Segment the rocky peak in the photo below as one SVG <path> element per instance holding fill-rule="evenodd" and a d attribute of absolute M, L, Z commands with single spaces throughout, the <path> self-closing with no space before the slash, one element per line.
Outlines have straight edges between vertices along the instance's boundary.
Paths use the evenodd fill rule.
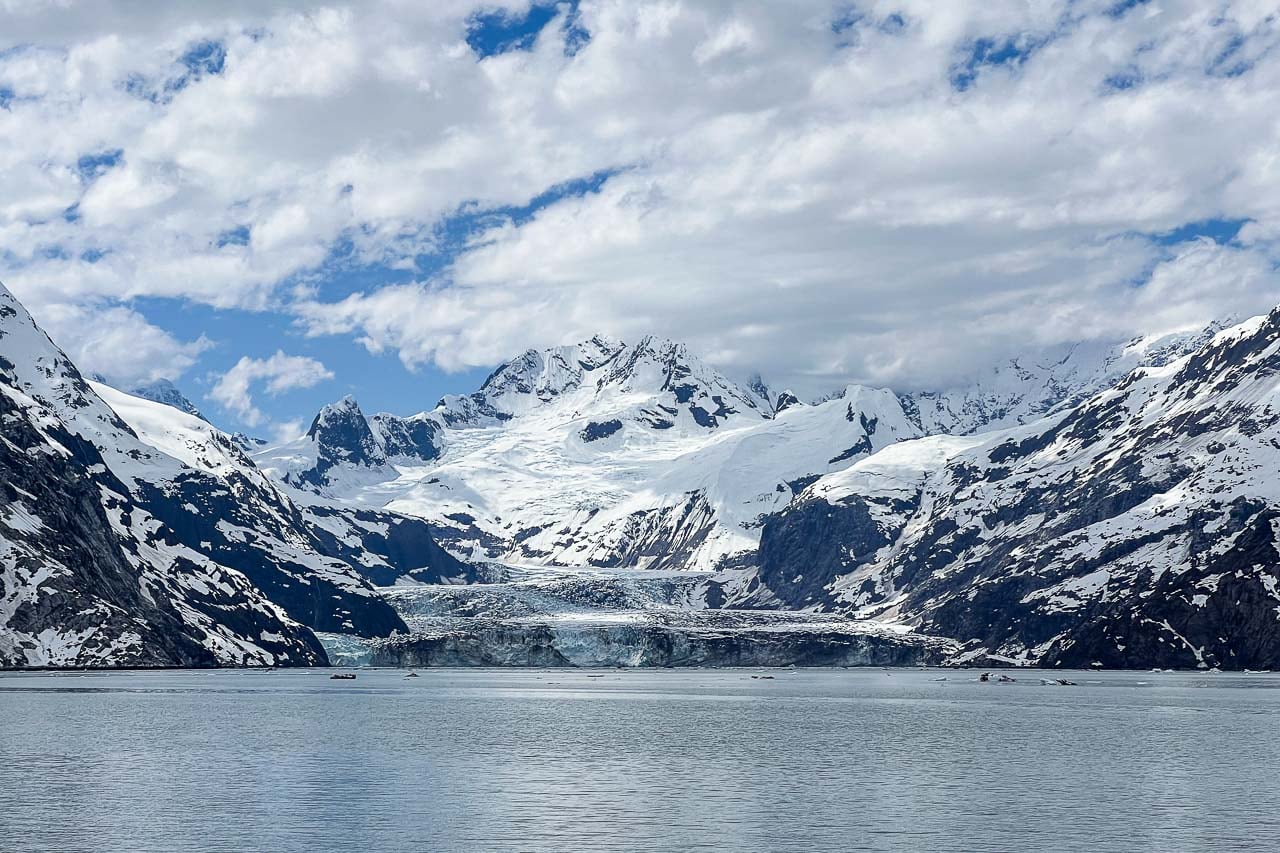
<path fill-rule="evenodd" d="M 441 426 L 423 414 L 409 418 L 402 418 L 386 413 L 381 413 L 368 418 L 369 427 L 388 458 L 407 458 L 425 462 L 439 458 Z"/>
<path fill-rule="evenodd" d="M 780 393 L 774 405 L 774 413 L 778 414 L 790 408 L 805 405 L 789 388 Z"/>
<path fill-rule="evenodd" d="M 1219 321 L 1201 327 L 1138 337 L 1117 346 L 1099 341 L 1049 347 L 1023 357 L 1010 359 L 983 372 L 966 385 L 944 391 L 923 391 L 901 395 L 902 407 L 925 433 L 969 434 L 1024 424 L 1070 407 L 1111 386 L 1137 368 L 1163 366 L 1200 349 L 1227 325 Z"/>
<path fill-rule="evenodd" d="M 552 402 L 580 387 L 586 375 L 608 364 L 623 348 L 623 344 L 600 334 L 579 344 L 543 350 L 531 349 L 495 369 L 476 392 L 468 395 L 448 395 L 438 403 L 435 411 L 441 421 L 448 427 L 492 426 L 506 421 L 519 414 Z"/>
<path fill-rule="evenodd" d="M 316 461 L 315 467 L 298 475 L 300 481 L 318 486 L 328 483 L 328 472 L 338 465 L 348 464 L 363 467 L 378 467 L 386 463 L 386 456 L 353 396 L 348 395 L 338 402 L 324 407 L 315 418 L 306 436 L 315 445 Z"/>
<path fill-rule="evenodd" d="M 739 386 L 692 354 L 686 344 L 648 335 L 633 346 L 626 347 L 613 359 L 597 382 L 597 391 L 613 389 L 627 393 L 647 392 L 659 397 L 658 405 L 673 416 L 682 409 L 690 413 L 697 427 L 716 428 L 737 416 L 759 419 L 772 417 L 772 411 L 757 394 Z"/>

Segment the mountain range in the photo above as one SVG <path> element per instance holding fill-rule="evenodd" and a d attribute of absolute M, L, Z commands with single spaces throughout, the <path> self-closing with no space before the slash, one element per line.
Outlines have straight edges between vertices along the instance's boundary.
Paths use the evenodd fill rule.
<path fill-rule="evenodd" d="M 1279 378 L 1280 313 L 1113 345 L 1080 344 L 1011 360 L 958 389 L 902 393 L 853 385 L 820 402 L 732 381 L 679 343 L 652 337 L 628 344 L 601 335 L 573 346 L 529 351 L 496 369 L 474 394 L 446 398 L 416 415 L 366 414 L 351 396 L 319 411 L 305 435 L 278 447 L 219 431 L 169 382 L 124 392 L 84 379 L 6 290 L 0 289 L 0 376 L 6 492 L 0 515 L 0 666 L 310 665 L 349 653 L 379 663 L 486 663 L 526 665 L 929 662 L 1064 666 L 1269 668 L 1280 664 L 1280 486 Z"/>

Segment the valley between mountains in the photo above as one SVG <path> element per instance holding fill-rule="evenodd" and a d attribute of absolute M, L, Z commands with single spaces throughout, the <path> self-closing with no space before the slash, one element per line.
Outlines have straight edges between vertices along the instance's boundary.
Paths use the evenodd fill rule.
<path fill-rule="evenodd" d="M 1092 343 L 1040 352 L 994 367 L 964 388 L 905 393 L 851 385 L 818 402 L 723 375 L 682 344 L 653 337 L 627 344 L 600 336 L 573 346 L 526 352 L 498 368 L 479 389 L 408 416 L 365 412 L 351 396 L 319 411 L 306 435 L 280 446 L 220 431 L 168 382 L 125 391 L 86 379 L 6 289 L 0 291 L 0 667 L 311 666 L 332 662 L 409 666 L 822 666 L 938 664 L 1268 669 L 1280 666 L 1280 313 L 1111 345 Z"/>

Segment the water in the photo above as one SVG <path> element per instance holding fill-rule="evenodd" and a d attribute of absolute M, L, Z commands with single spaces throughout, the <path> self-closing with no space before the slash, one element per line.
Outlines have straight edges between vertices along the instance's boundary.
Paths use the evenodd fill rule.
<path fill-rule="evenodd" d="M 715 671 L 544 672 L 524 671 L 425 671 L 415 680 L 387 670 L 361 672 L 357 681 L 331 681 L 324 671 L 0 675 L 0 848 L 6 851 L 477 850 L 920 851 L 1124 851 L 1277 850 L 1280 840 L 1280 676 L 1080 673 L 1078 687 L 1047 687 L 1025 672 L 1016 684 L 979 684 L 972 673 L 868 670 L 779 672 Z"/>

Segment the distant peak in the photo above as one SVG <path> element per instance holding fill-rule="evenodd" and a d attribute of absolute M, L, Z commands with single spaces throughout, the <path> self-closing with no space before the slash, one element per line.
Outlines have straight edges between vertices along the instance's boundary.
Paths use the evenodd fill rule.
<path fill-rule="evenodd" d="M 605 334 L 597 334 L 581 344 L 584 347 L 588 346 L 607 351 L 616 351 L 621 349 L 626 345 L 621 340 Z"/>
<path fill-rule="evenodd" d="M 774 406 L 775 415 L 790 408 L 806 405 L 789 389 L 780 392 Z"/>
<path fill-rule="evenodd" d="M 131 395 L 165 405 L 208 422 L 208 420 L 200 411 L 180 390 L 172 381 L 166 378 L 162 378 L 136 386 L 128 390 Z"/>

